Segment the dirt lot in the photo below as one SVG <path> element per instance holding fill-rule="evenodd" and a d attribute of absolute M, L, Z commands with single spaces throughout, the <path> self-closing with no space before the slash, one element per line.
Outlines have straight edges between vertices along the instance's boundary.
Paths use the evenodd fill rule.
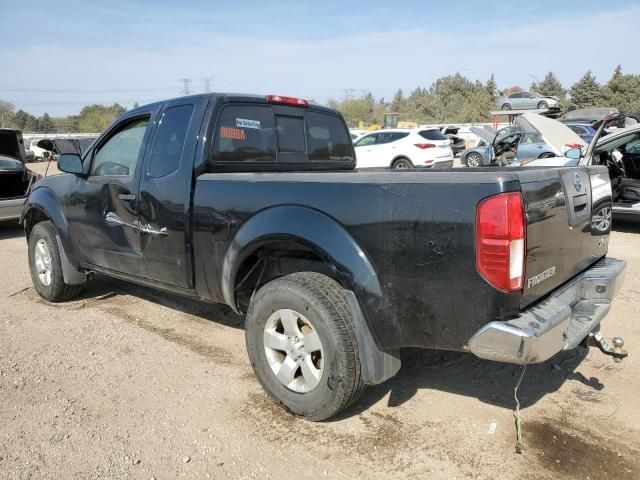
<path fill-rule="evenodd" d="M 134 478 L 138 479 L 201 478 L 387 478 L 601 478 L 640 479 L 640 386 L 638 341 L 640 337 L 640 226 L 622 225 L 612 235 L 609 254 L 629 261 L 624 289 L 604 325 L 605 336 L 622 335 L 632 356 L 621 365 L 595 351 L 581 349 L 558 356 L 544 364 L 527 368 L 522 391 L 525 454 L 514 454 L 513 387 L 520 370 L 513 366 L 481 361 L 468 354 L 409 350 L 403 353 L 403 367 L 398 376 L 384 384 L 368 390 L 358 404 L 335 421 L 314 425 L 285 413 L 270 402 L 254 378 L 244 350 L 242 319 L 225 307 L 200 304 L 120 282 L 96 278 L 77 301 L 55 305 L 44 303 L 32 289 L 26 261 L 26 245 L 20 229 L 0 225 L 0 353 L 0 478 Z"/>

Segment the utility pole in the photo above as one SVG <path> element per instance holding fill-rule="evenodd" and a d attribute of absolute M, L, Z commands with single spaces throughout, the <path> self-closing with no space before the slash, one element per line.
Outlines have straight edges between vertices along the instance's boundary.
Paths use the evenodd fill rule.
<path fill-rule="evenodd" d="M 348 89 L 344 89 L 344 100 L 349 100 L 353 98 L 353 94 L 355 91 L 355 89 L 351 88 L 346 88 Z"/>
<path fill-rule="evenodd" d="M 216 77 L 210 76 L 212 77 L 206 77 L 202 78 L 204 92 L 206 93 L 210 93 L 210 87 L 211 81 Z"/>
<path fill-rule="evenodd" d="M 181 92 L 184 95 L 190 95 L 191 91 L 190 89 L 190 85 L 192 81 L 192 79 L 188 78 L 184 78 L 179 80 L 179 81 L 183 83 L 183 88 Z"/>

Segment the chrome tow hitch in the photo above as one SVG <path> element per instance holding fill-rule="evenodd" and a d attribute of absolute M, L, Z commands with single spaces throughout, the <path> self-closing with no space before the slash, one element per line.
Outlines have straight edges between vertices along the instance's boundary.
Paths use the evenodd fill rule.
<path fill-rule="evenodd" d="M 585 339 L 584 342 L 585 346 L 596 346 L 602 353 L 613 357 L 615 362 L 622 362 L 622 360 L 628 356 L 628 351 L 621 349 L 624 345 L 624 340 L 620 337 L 615 337 L 612 339 L 613 347 L 607 343 L 607 342 L 603 337 L 600 332 L 595 333 L 591 332 Z"/>

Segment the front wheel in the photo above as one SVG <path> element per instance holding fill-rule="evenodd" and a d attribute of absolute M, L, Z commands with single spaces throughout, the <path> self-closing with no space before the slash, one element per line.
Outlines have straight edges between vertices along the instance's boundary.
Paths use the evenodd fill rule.
<path fill-rule="evenodd" d="M 538 109 L 547 109 L 548 107 L 548 103 L 545 101 L 542 101 L 537 104 Z"/>
<path fill-rule="evenodd" d="M 258 290 L 250 304 L 246 318 L 245 331 L 247 351 L 254 371 L 262 386 L 274 401 L 293 413 L 313 421 L 320 421 L 330 418 L 346 408 L 358 398 L 364 389 L 356 337 L 352 322 L 352 315 L 341 287 L 333 280 L 321 274 L 312 272 L 299 272 L 279 278 L 268 283 Z"/>
<path fill-rule="evenodd" d="M 466 163 L 468 167 L 480 167 L 482 164 L 482 158 L 479 154 L 474 152 L 467 155 L 466 159 Z"/>
<path fill-rule="evenodd" d="M 50 302 L 59 302 L 71 299 L 79 294 L 81 290 L 81 285 L 70 285 L 64 282 L 62 263 L 55 230 L 50 220 L 36 224 L 30 234 L 28 244 L 28 254 L 30 271 L 34 288 L 41 297 Z"/>
<path fill-rule="evenodd" d="M 557 156 L 551 152 L 546 152 L 542 154 L 538 157 L 540 159 L 553 158 Z"/>
<path fill-rule="evenodd" d="M 501 110 L 505 111 L 510 110 L 511 110 L 511 105 L 507 103 L 506 103 L 502 105 Z"/>

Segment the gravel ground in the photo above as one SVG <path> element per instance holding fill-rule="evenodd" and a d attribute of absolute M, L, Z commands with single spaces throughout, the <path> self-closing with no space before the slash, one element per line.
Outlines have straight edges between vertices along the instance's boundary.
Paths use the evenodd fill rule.
<path fill-rule="evenodd" d="M 254 378 L 245 352 L 242 319 L 225 307 L 196 303 L 144 288 L 102 278 L 92 281 L 78 300 L 55 305 L 42 301 L 31 287 L 25 242 L 20 229 L 0 224 L 0 266 L 4 279 L 0 287 L 0 478 L 22 479 L 129 478 L 141 479 L 204 478 L 481 478 L 522 479 L 559 478 L 640 478 L 640 417 L 637 413 L 640 386 L 638 344 L 640 337 L 640 225 L 621 225 L 611 234 L 610 255 L 629 261 L 625 285 L 602 329 L 605 336 L 622 335 L 632 356 L 619 364 L 595 350 L 580 349 L 556 356 L 548 362 L 528 368 L 521 390 L 524 454 L 514 454 L 513 388 L 520 371 L 518 367 L 479 360 L 466 353 L 404 350 L 401 373 L 384 384 L 367 390 L 361 400 L 339 419 L 316 425 L 291 416 L 272 404 Z"/>

